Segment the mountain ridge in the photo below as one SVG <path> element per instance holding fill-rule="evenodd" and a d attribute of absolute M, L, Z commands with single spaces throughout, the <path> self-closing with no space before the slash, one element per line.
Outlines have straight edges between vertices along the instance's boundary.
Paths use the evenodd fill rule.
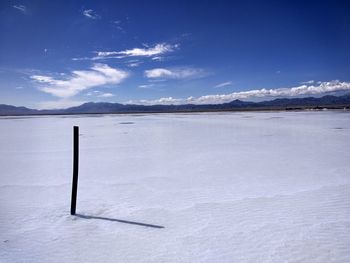
<path fill-rule="evenodd" d="M 313 97 L 295 98 L 280 98 L 258 102 L 244 101 L 237 99 L 230 102 L 219 104 L 203 104 L 199 105 L 195 104 L 169 105 L 163 105 L 159 104 L 151 105 L 129 104 L 125 104 L 105 102 L 90 102 L 84 103 L 78 106 L 63 109 L 43 110 L 33 109 L 21 106 L 20 107 L 4 104 L 0 104 L 0 116 L 34 115 L 67 114 L 96 114 L 119 113 L 166 112 L 189 112 L 212 111 L 227 111 L 250 110 L 288 110 L 317 109 L 326 107 L 333 108 L 345 108 L 350 109 L 350 93 L 341 96 L 327 95 L 317 98 Z"/>

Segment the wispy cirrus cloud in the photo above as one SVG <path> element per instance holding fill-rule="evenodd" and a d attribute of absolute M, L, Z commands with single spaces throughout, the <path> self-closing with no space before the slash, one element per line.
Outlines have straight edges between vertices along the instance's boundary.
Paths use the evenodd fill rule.
<path fill-rule="evenodd" d="M 85 9 L 87 10 L 83 10 L 82 13 L 84 16 L 90 19 L 97 20 L 95 19 L 100 19 L 101 17 L 101 16 L 97 14 L 94 10 L 90 9 Z"/>
<path fill-rule="evenodd" d="M 134 48 L 121 51 L 98 52 L 97 53 L 98 57 L 106 57 L 119 55 L 117 56 L 121 57 L 136 57 L 140 56 L 149 57 L 161 55 L 174 51 L 174 49 L 178 47 L 178 44 L 174 45 L 172 45 L 165 43 L 159 43 L 152 47 L 138 48 Z"/>
<path fill-rule="evenodd" d="M 226 103 L 238 99 L 260 98 L 269 97 L 295 97 L 305 95 L 316 95 L 323 94 L 331 92 L 344 91 L 350 90 L 350 82 L 342 82 L 338 80 L 334 80 L 327 82 L 317 82 L 317 85 L 310 84 L 306 84 L 294 87 L 287 88 L 269 89 L 259 89 L 244 91 L 236 92 L 228 94 L 207 95 L 198 97 L 178 98 L 166 97 L 168 98 L 161 98 L 157 100 L 144 100 L 128 102 L 129 103 L 138 103 L 147 105 L 154 104 L 184 104 L 188 103 L 195 104 L 213 104 Z"/>
<path fill-rule="evenodd" d="M 174 44 L 174 45 L 166 43 L 159 43 L 151 47 L 147 46 L 143 48 L 135 48 L 118 51 L 96 51 L 96 56 L 90 57 L 73 58 L 72 60 L 97 60 L 118 59 L 136 57 L 146 57 L 157 58 L 155 57 L 161 58 L 158 56 L 163 55 L 172 52 L 179 48 L 179 44 Z"/>
<path fill-rule="evenodd" d="M 214 88 L 219 88 L 232 85 L 232 81 L 228 81 L 226 82 L 225 82 L 215 85 Z"/>
<path fill-rule="evenodd" d="M 143 62 L 139 60 L 135 59 L 127 61 L 126 60 L 126 65 L 129 67 L 136 67 L 140 66 Z"/>
<path fill-rule="evenodd" d="M 313 80 L 308 80 L 310 81 L 299 82 L 302 84 L 312 84 L 316 82 Z"/>
<path fill-rule="evenodd" d="M 152 60 L 155 61 L 161 61 L 165 60 L 165 58 L 160 56 L 159 56 L 152 57 Z"/>
<path fill-rule="evenodd" d="M 115 68 L 110 67 L 105 64 L 95 64 L 88 70 L 78 70 L 72 71 L 69 77 L 64 76 L 61 78 L 53 78 L 52 76 L 38 75 L 32 75 L 31 79 L 39 85 L 39 90 L 57 97 L 62 98 L 68 98 L 74 96 L 79 93 L 85 90 L 89 89 L 93 87 L 102 86 L 108 84 L 118 84 L 120 83 L 129 76 L 128 72 Z"/>
<path fill-rule="evenodd" d="M 22 12 L 22 13 L 26 13 L 27 9 L 26 6 L 19 4 L 17 5 L 13 5 L 12 7 Z"/>
<path fill-rule="evenodd" d="M 98 97 L 105 98 L 114 97 L 115 95 L 111 93 L 100 93 L 102 94 L 98 95 Z"/>
<path fill-rule="evenodd" d="M 141 84 L 143 85 L 139 85 L 138 88 L 143 89 L 149 89 L 155 86 L 153 85 L 155 84 Z"/>
<path fill-rule="evenodd" d="M 172 105 L 170 104 L 177 105 L 186 103 L 186 99 L 178 99 L 171 97 L 165 97 L 163 98 L 162 98 L 154 100 L 131 100 L 124 103 L 127 104 L 133 104 L 150 105 Z"/>
<path fill-rule="evenodd" d="M 165 85 L 161 84 L 150 83 L 148 84 L 143 84 L 138 86 L 139 89 L 144 90 L 149 90 L 164 91 L 164 89 Z"/>
<path fill-rule="evenodd" d="M 158 68 L 147 70 L 144 71 L 144 75 L 146 78 L 153 79 L 185 79 L 201 77 L 206 75 L 206 72 L 202 69 L 198 68 L 186 67 L 182 67 L 178 68 Z"/>
<path fill-rule="evenodd" d="M 84 95 L 87 96 L 94 96 L 104 98 L 114 97 L 115 95 L 111 93 L 106 92 L 106 93 L 96 90 L 88 92 Z"/>
<path fill-rule="evenodd" d="M 126 33 L 123 27 L 121 26 L 122 22 L 119 20 L 114 20 L 112 21 L 111 22 L 112 26 L 120 31 L 120 32 L 125 33 Z"/>

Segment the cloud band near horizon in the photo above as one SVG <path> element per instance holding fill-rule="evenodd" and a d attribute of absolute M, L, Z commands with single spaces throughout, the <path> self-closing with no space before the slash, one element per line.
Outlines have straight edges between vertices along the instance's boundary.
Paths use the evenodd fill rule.
<path fill-rule="evenodd" d="M 180 98 L 167 97 L 154 100 L 150 100 L 128 101 L 127 104 L 146 104 L 144 105 L 161 104 L 166 105 L 173 104 L 177 105 L 182 104 L 214 104 L 227 103 L 237 99 L 243 100 L 251 98 L 278 97 L 296 97 L 304 95 L 315 95 L 328 93 L 333 92 L 350 90 L 350 82 L 342 82 L 338 80 L 333 80 L 326 82 L 317 82 L 317 85 L 309 84 L 304 84 L 299 86 L 287 88 L 267 89 L 257 89 L 245 91 L 235 92 L 228 94 L 205 95 L 195 98 L 196 97 Z"/>

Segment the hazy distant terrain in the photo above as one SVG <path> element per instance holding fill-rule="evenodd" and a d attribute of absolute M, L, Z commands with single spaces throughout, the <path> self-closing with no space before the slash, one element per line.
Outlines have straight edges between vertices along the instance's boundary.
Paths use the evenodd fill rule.
<path fill-rule="evenodd" d="M 350 262 L 350 115 L 347 111 L 304 112 L 172 114 L 82 116 L 0 117 L 0 262 L 237 262 Z M 69 216 L 72 171 L 71 164 L 72 125 L 80 125 L 81 156 L 77 211 L 82 217 Z M 165 228 L 149 227 L 115 220 L 123 220 L 160 226 Z"/>
<path fill-rule="evenodd" d="M 42 110 L 30 109 L 23 107 L 17 107 L 9 105 L 0 105 L 0 115 L 27 115 L 50 114 L 77 114 L 110 113 L 116 113 L 169 112 L 190 112 L 213 111 L 236 111 L 259 110 L 292 110 L 315 109 L 329 108 L 334 109 L 341 109 L 343 108 L 350 109 L 350 94 L 346 94 L 341 96 L 335 96 L 329 95 L 318 98 L 311 97 L 301 98 L 280 98 L 268 101 L 256 102 L 234 100 L 228 103 L 218 104 L 209 104 L 197 105 L 193 104 L 171 105 L 143 105 L 127 104 L 98 102 L 93 102 L 85 103 L 79 106 L 65 109 L 47 110 Z"/>

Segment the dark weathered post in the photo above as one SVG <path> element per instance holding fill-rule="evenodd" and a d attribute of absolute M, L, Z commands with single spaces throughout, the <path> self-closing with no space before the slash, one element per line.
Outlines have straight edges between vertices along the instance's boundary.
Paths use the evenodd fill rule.
<path fill-rule="evenodd" d="M 72 187 L 71 206 L 71 215 L 75 215 L 76 211 L 77 190 L 78 182 L 78 175 L 79 155 L 79 127 L 74 125 L 73 130 L 73 176 Z"/>

